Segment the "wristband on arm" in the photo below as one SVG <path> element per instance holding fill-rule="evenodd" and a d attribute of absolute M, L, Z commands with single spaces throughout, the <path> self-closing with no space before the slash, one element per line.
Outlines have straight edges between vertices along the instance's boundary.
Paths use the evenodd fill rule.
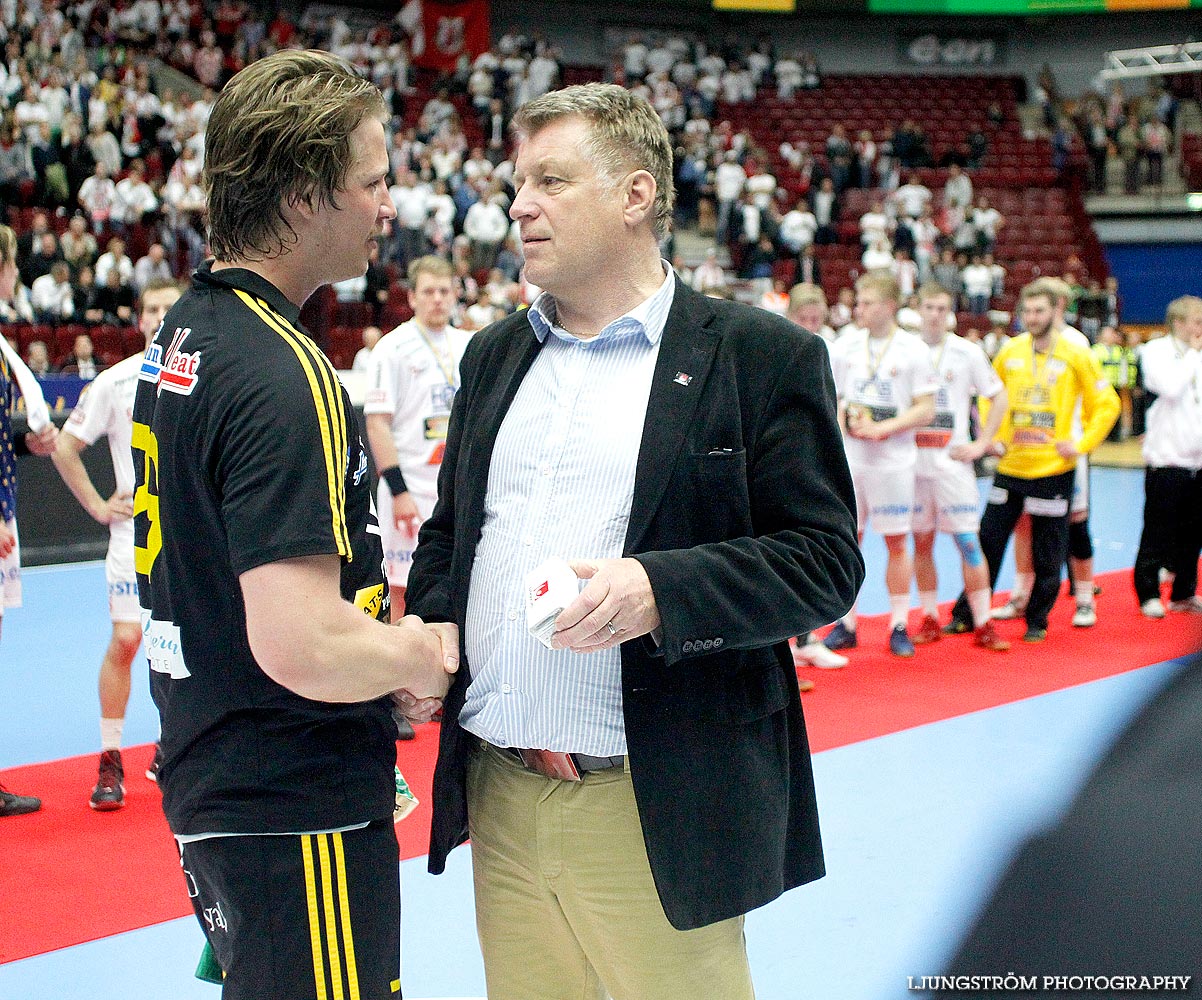
<path fill-rule="evenodd" d="M 386 482 L 391 493 L 394 497 L 407 492 L 407 487 L 402 473 L 399 466 L 393 466 L 386 469 L 380 470 L 379 477 Z"/>

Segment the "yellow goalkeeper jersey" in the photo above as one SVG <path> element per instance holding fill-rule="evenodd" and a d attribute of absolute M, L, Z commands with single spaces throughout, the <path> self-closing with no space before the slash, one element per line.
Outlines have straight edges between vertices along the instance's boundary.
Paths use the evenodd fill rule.
<path fill-rule="evenodd" d="M 1029 332 L 1008 340 L 996 357 L 993 364 L 1006 387 L 1010 409 L 997 437 L 1007 448 L 998 465 L 998 473 L 1025 479 L 1043 478 L 1072 471 L 1077 459 L 1063 457 L 1055 448 L 1056 441 L 1073 441 L 1079 454 L 1088 454 L 1106 437 L 1119 414 L 1122 404 L 1093 353 L 1055 333 L 1048 353 L 1036 352 Z M 1080 400 L 1082 432 L 1074 442 L 1073 417 Z"/>

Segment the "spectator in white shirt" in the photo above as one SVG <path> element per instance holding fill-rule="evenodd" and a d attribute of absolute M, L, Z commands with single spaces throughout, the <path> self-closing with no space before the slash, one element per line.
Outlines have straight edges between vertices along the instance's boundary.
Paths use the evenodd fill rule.
<path fill-rule="evenodd" d="M 802 86 L 802 73 L 801 66 L 795 56 L 790 55 L 778 60 L 774 68 L 777 85 L 777 93 L 779 98 L 783 100 L 791 100 L 796 90 Z"/>
<path fill-rule="evenodd" d="M 918 269 L 915 261 L 911 259 L 909 252 L 903 249 L 899 249 L 894 252 L 893 272 L 898 284 L 900 292 L 905 298 L 914 294 L 917 288 L 918 278 Z"/>
<path fill-rule="evenodd" d="M 745 170 L 737 161 L 737 156 L 733 150 L 728 150 L 715 170 L 714 177 L 715 196 L 718 203 L 717 240 L 720 244 L 728 242 L 730 221 L 736 207 L 744 190 L 747 178 Z"/>
<path fill-rule="evenodd" d="M 992 253 L 996 246 L 997 233 L 1000 228 L 1005 225 L 1005 219 L 997 209 L 991 206 L 986 196 L 981 195 L 977 200 L 976 206 L 972 211 L 971 220 L 977 235 L 978 246 L 983 253 Z"/>
<path fill-rule="evenodd" d="M 983 315 L 988 312 L 993 292 L 993 275 L 991 269 L 983 264 L 979 256 L 974 255 L 969 264 L 961 273 L 963 292 L 968 311 L 974 315 Z"/>
<path fill-rule="evenodd" d="M 509 220 L 503 205 L 504 198 L 493 184 L 489 193 L 470 207 L 464 220 L 463 231 L 470 241 L 472 272 L 491 269 L 509 228 Z"/>
<path fill-rule="evenodd" d="M 54 324 L 70 320 L 74 313 L 73 290 L 70 280 L 70 269 L 64 261 L 55 261 L 51 266 L 50 272 L 35 279 L 30 289 L 30 303 L 38 322 Z"/>
<path fill-rule="evenodd" d="M 879 269 L 891 270 L 894 263 L 893 254 L 887 238 L 878 236 L 865 250 L 860 260 L 866 272 Z"/>
<path fill-rule="evenodd" d="M 943 191 L 943 204 L 950 209 L 957 209 L 962 212 L 966 211 L 972 204 L 973 198 L 973 187 L 971 179 L 962 169 L 959 165 L 952 163 L 949 168 L 949 175 Z"/>
<path fill-rule="evenodd" d="M 778 228 L 778 239 L 783 247 L 792 255 L 799 255 L 804 247 L 812 244 L 818 227 L 817 222 L 806 201 L 802 199 L 797 202 L 795 207 L 782 218 Z"/>
<path fill-rule="evenodd" d="M 432 192 L 429 186 L 419 181 L 416 175 L 410 170 L 406 170 L 398 176 L 398 182 L 391 187 L 389 193 L 397 213 L 395 223 L 397 236 L 393 251 L 396 262 L 404 269 L 410 261 L 426 253 L 426 227 L 430 208 L 429 204 Z"/>
<path fill-rule="evenodd" d="M 921 216 L 924 208 L 932 201 L 932 195 L 931 190 L 921 183 L 917 174 L 910 174 L 906 184 L 898 188 L 891 197 L 899 216 L 917 218 Z"/>
<path fill-rule="evenodd" d="M 757 167 L 754 174 L 748 177 L 745 183 L 745 190 L 750 194 L 755 205 L 762 212 L 768 210 L 772 203 L 774 194 L 777 188 L 777 179 L 763 167 Z"/>
<path fill-rule="evenodd" d="M 134 160 L 131 164 L 129 174 L 115 185 L 112 223 L 129 226 L 151 221 L 150 217 L 159 208 L 159 202 L 152 189 L 144 178 L 144 164 L 139 160 Z"/>
<path fill-rule="evenodd" d="M 692 286 L 695 290 L 704 294 L 713 290 L 724 288 L 728 285 L 728 278 L 726 272 L 718 262 L 716 249 L 712 247 L 706 250 L 705 257 L 702 263 L 692 273 Z"/>
<path fill-rule="evenodd" d="M 884 210 L 883 202 L 873 201 L 869 210 L 860 217 L 859 224 L 861 239 L 861 245 L 865 248 L 882 239 L 888 240 L 889 235 L 890 221 Z"/>

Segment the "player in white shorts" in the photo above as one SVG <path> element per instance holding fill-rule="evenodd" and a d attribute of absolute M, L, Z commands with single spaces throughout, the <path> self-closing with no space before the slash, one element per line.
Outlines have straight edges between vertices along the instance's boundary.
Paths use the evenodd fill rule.
<path fill-rule="evenodd" d="M 409 303 L 415 316 L 381 338 L 371 352 L 364 409 L 369 443 L 379 473 L 378 510 L 394 622 L 404 615 L 404 594 L 419 528 L 433 510 L 437 497 L 437 484 L 452 401 L 459 385 L 459 364 L 470 335 L 449 325 L 456 302 L 451 265 L 441 257 L 425 256 L 409 264 Z"/>
<path fill-rule="evenodd" d="M 886 578 L 891 610 L 889 649 L 895 656 L 914 656 L 914 648 L 906 629 L 910 598 L 911 562 L 907 545 L 913 514 L 915 465 L 917 457 L 914 428 L 928 425 L 934 416 L 934 399 L 938 385 L 927 347 L 921 339 L 896 327 L 899 292 L 893 274 L 883 270 L 868 272 L 856 282 L 856 322 L 859 329 L 840 338 L 830 349 L 847 458 L 856 494 L 860 540 L 869 521 L 884 538 L 889 551 Z M 830 649 L 847 649 L 856 646 L 856 611 L 854 607 L 823 640 Z"/>
<path fill-rule="evenodd" d="M 1096 615 L 1092 541 L 1088 527 L 1089 505 L 1089 455 L 1082 455 L 1078 459 L 1075 471 L 1073 493 L 1070 503 L 1069 550 L 1068 565 L 1077 606 L 1071 623 L 1077 627 L 1092 627 L 1096 622 Z M 994 619 L 1007 620 L 1023 616 L 1035 576 L 1031 548 L 1031 530 L 1029 517 L 1023 515 L 1014 531 L 1015 583 L 1009 600 L 993 612 Z M 1044 277 L 1035 282 L 1052 300 L 1054 311 L 1053 329 L 1067 341 L 1089 348 L 1088 338 L 1078 329 L 1066 323 L 1065 315 L 1072 288 L 1060 278 Z M 1082 434 L 1079 406 L 1073 417 L 1074 440 Z"/>
<path fill-rule="evenodd" d="M 827 324 L 828 310 L 824 291 L 820 286 L 809 283 L 796 284 L 790 291 L 786 318 L 822 338 L 827 347 L 828 364 L 830 346 L 836 339 L 835 331 Z M 795 662 L 808 664 L 825 669 L 838 669 L 846 666 L 848 659 L 825 646 L 814 632 L 802 637 L 798 637 L 794 655 Z M 799 688 L 803 692 L 813 689 L 814 683 L 804 678 L 798 678 Z"/>
<path fill-rule="evenodd" d="M 100 372 L 86 387 L 61 434 L 53 458 L 60 475 L 77 500 L 94 519 L 109 526 L 110 537 L 105 566 L 112 634 L 100 668 L 99 683 L 101 749 L 97 780 L 89 801 L 92 810 L 115 811 L 124 805 L 124 770 L 121 752 L 124 719 L 129 698 L 131 665 L 141 642 L 142 631 L 134 552 L 133 497 L 135 480 L 131 448 L 133 404 L 144 354 L 140 352 Z M 182 291 L 176 283 L 155 278 L 141 292 L 139 311 L 139 329 L 147 346 Z M 100 438 L 107 436 L 117 489 L 106 499 L 95 489 L 80 454 Z"/>
<path fill-rule="evenodd" d="M 942 639 L 937 610 L 937 576 L 932 552 L 937 530 L 951 535 L 961 555 L 965 588 L 973 621 L 974 643 L 997 652 L 1009 649 L 1009 643 L 998 636 L 990 618 L 991 594 L 988 567 L 979 542 L 979 497 L 972 462 L 990 451 L 1008 408 L 1006 389 L 980 346 L 948 332 L 947 321 L 953 315 L 951 293 L 937 284 L 925 285 L 918 291 L 921 338 L 927 346 L 939 382 L 933 423 L 916 431 L 918 449 L 913 526 L 915 575 L 924 618 L 912 640 L 918 645 Z M 975 396 L 990 400 L 987 423 L 977 441 L 969 440 L 969 413 Z M 949 631 L 964 631 L 955 625 Z"/>
<path fill-rule="evenodd" d="M 53 452 L 58 431 L 52 422 L 37 380 L 4 338 L 0 336 L 0 622 L 5 607 L 19 607 L 21 603 L 20 563 L 16 516 L 16 458 L 18 451 L 44 455 Z M 17 240 L 12 228 L 0 224 L 0 300 L 11 303 L 17 280 Z M 12 793 L 0 784 L 0 817 L 17 816 L 41 809 L 41 800 L 37 797 Z M 11 418 L 18 385 L 26 402 L 27 421 L 31 429 L 18 439 L 13 436 Z"/>

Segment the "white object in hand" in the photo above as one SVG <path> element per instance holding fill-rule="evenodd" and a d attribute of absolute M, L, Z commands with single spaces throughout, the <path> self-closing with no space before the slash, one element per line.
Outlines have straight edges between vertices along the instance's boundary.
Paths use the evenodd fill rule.
<path fill-rule="evenodd" d="M 580 581 L 567 562 L 560 558 L 552 557 L 526 575 L 524 579 L 527 627 L 531 634 L 545 646 L 550 649 L 556 620 L 561 612 L 579 595 Z"/>

